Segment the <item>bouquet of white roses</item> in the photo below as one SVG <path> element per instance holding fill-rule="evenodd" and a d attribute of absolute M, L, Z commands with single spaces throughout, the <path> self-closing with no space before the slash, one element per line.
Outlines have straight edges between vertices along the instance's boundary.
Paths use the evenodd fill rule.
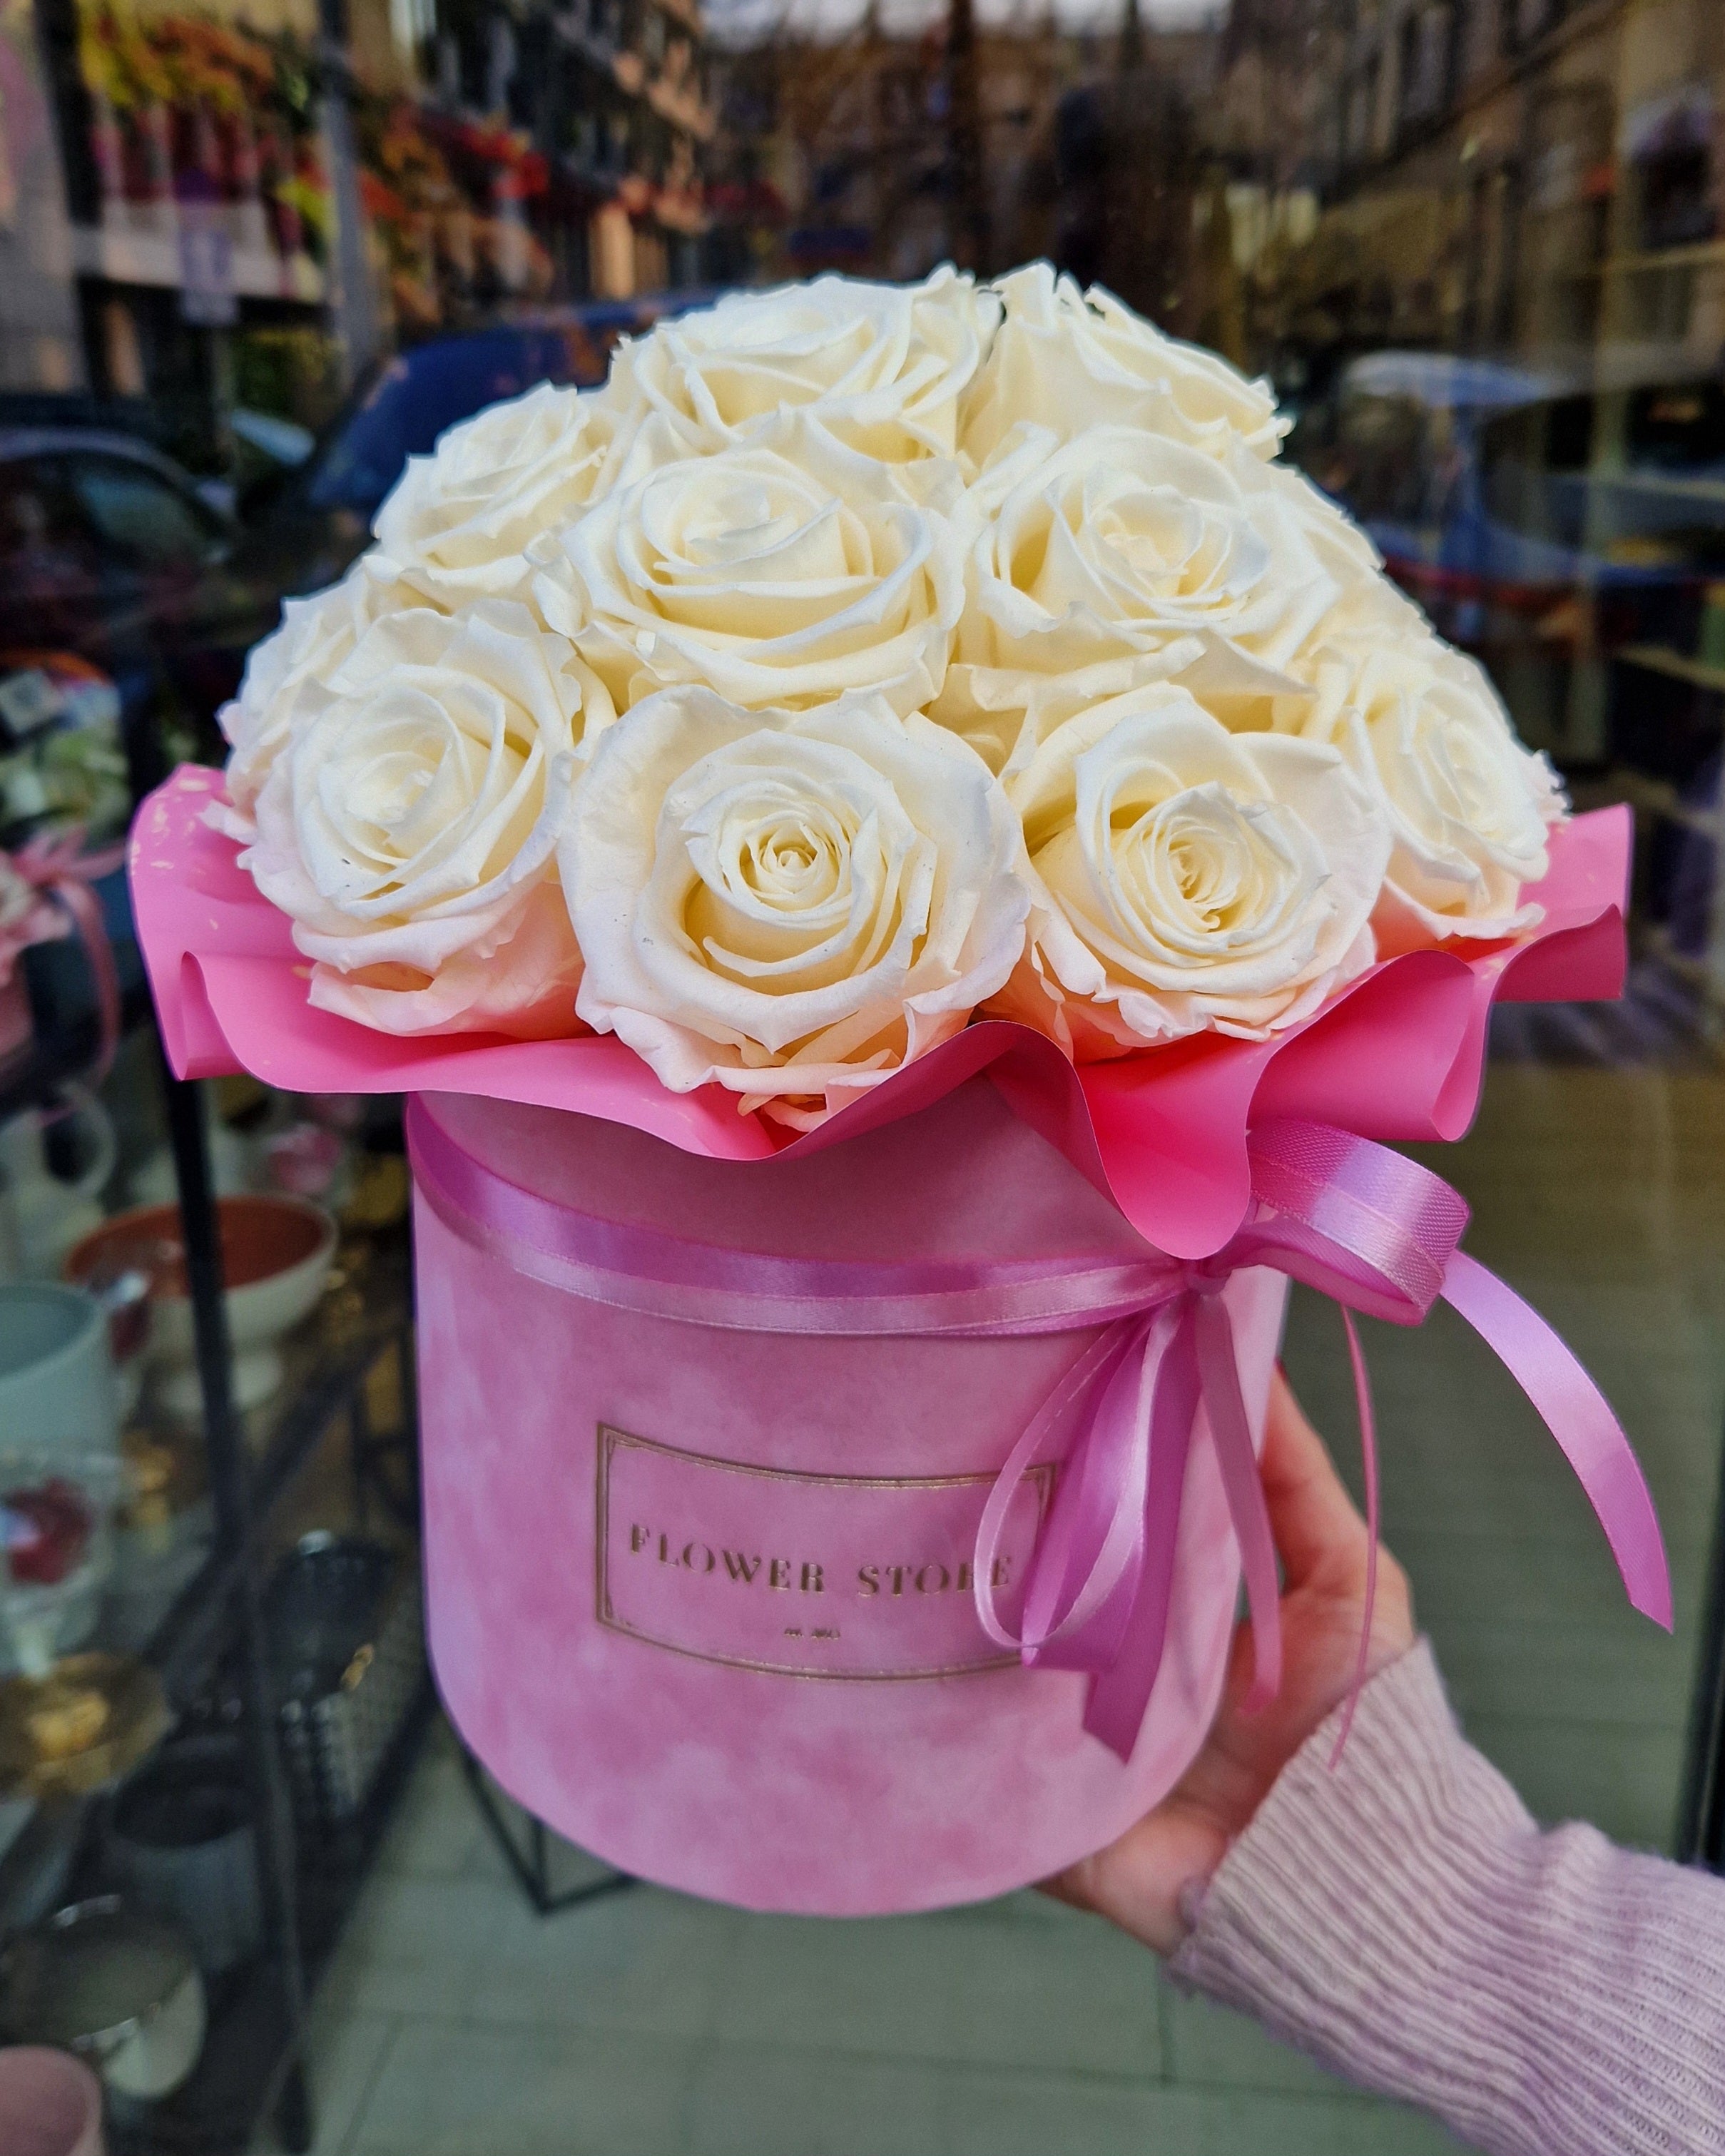
<path fill-rule="evenodd" d="M 291 917 L 315 1005 L 396 1035 L 616 1034 L 678 1092 L 715 1083 L 783 1122 L 807 1127 L 983 1014 L 1026 1021 L 1081 1062 L 1137 1053 L 1203 1030 L 1261 1040 L 1304 1020 L 1383 954 L 1520 935 L 1563 799 L 1548 766 L 1522 748 L 1485 674 L 1433 634 L 1343 512 L 1276 455 L 1282 430 L 1268 388 L 1038 264 L 985 286 L 947 269 L 909 289 L 838 279 L 730 297 L 622 346 L 601 389 L 537 388 L 454 429 L 409 468 L 377 516 L 375 544 L 338 587 L 290 605 L 222 717 L 234 749 L 220 819 L 264 895 Z"/>
<path fill-rule="evenodd" d="M 145 803 L 132 839 L 133 902 L 171 1059 L 183 1074 L 246 1068 L 278 1086 L 409 1095 L 429 1636 L 444 1702 L 473 1751 L 536 1815 L 633 1872 L 758 1907 L 851 1912 L 930 1906 L 1043 1877 L 1111 1838 L 1176 1783 L 1214 1712 L 1245 1577 L 1257 1697 L 1278 1683 L 1277 1570 L 1255 1460 L 1290 1277 L 1404 1325 L 1447 1298 L 1517 1376 L 1576 1467 L 1638 1607 L 1668 1620 L 1669 1584 L 1651 1499 L 1611 1411 L 1548 1327 L 1459 1248 L 1466 1205 L 1382 1139 L 1458 1137 L 1476 1101 L 1492 998 L 1615 993 L 1628 833 L 1611 812 L 1573 819 L 1475 664 L 1435 639 L 1344 515 L 1286 465 L 1268 389 L 1040 267 L 983 287 L 947 270 L 910 290 L 836 280 L 730 298 L 623 346 L 601 390 L 537 389 L 449 431 L 382 507 L 373 547 L 336 588 L 290 605 L 227 711 L 227 782 L 187 767 Z"/>

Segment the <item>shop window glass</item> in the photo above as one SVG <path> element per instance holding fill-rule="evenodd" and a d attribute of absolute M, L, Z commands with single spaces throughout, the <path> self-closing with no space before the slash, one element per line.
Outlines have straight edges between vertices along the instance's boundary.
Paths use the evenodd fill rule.
<path fill-rule="evenodd" d="M 57 600 L 85 593 L 94 588 L 98 567 L 90 537 L 67 482 L 64 465 L 58 459 L 29 458 L 0 463 L 0 600 L 9 614 L 35 602 Z"/>
<path fill-rule="evenodd" d="M 220 712 L 288 598 L 333 584 L 367 547 L 379 503 L 448 429 L 542 382 L 592 386 L 660 302 L 824 274 L 916 280 L 950 259 L 985 279 L 1040 258 L 1272 385 L 1292 428 L 1283 453 L 1357 518 L 1425 621 L 1483 669 L 1528 747 L 1548 754 L 1577 810 L 1616 809 L 1635 826 L 1626 994 L 1615 1004 L 1499 1005 L 1482 1110 L 1464 1142 L 1420 1154 L 1469 1199 L 1471 1247 L 1545 1312 L 1594 1368 L 1640 1450 L 1669 1534 L 1678 1598 L 1675 1644 L 1629 1614 L 1555 1450 L 1456 1325 L 1368 1329 L 1382 1412 L 1384 1519 L 1468 1729 L 1542 1815 L 1586 1817 L 1628 1840 L 1725 1859 L 1725 1689 L 1706 1643 L 1725 1639 L 1725 0 L 373 0 L 344 9 L 301 0 L 19 0 L 0 26 L 0 676 L 21 651 L 78 657 L 77 693 L 117 706 L 136 768 L 221 760 Z M 1276 2148 L 1306 2131 L 1276 2054 L 1230 2062 L 1172 1994 L 1129 2066 L 1240 2111 L 1239 2146 Z M 1288 1363 L 1318 1423 L 1351 1449 L 1353 1378 L 1332 1317 L 1303 1306 L 1288 1328 Z M 337 1315 L 368 1293 L 345 1199 Z M 1143 1965 L 1133 1963 L 1098 2026 L 1147 2005 Z M 240 2075 L 213 1993 L 212 2079 Z M 1338 2112 L 1334 2144 L 1404 2148 Z M 0 1939 L 17 1918 L 0 1803 Z M 104 1202 L 139 1201 L 149 1181 L 126 1159 Z M 1081 387 L 1048 416 L 1061 428 L 1090 423 Z M 1711 1841 L 1681 1825 L 1710 1789 Z M 341 65 L 319 28 L 348 17 Z M 244 1133 L 259 1161 L 282 1131 Z"/>
<path fill-rule="evenodd" d="M 125 564 L 146 570 L 192 568 L 210 561 L 222 551 L 225 536 L 218 521 L 192 496 L 139 461 L 75 454 L 67 462 L 72 494 L 101 542 Z"/>
<path fill-rule="evenodd" d="M 1332 490 L 1343 495 L 1357 516 L 1365 521 L 1410 521 L 1423 515 L 1426 506 L 1431 415 L 1410 398 L 1366 395 L 1348 398 L 1343 411 L 1337 465 L 1327 475 Z"/>

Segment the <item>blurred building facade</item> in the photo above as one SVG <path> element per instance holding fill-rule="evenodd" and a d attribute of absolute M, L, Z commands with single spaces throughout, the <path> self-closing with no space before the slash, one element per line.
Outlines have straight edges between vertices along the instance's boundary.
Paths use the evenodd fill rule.
<path fill-rule="evenodd" d="M 1198 109 L 1214 70 L 1217 40 L 1210 31 L 1151 32 L 1130 12 L 1118 31 L 1104 35 L 1063 29 L 1053 15 L 1013 26 L 976 26 L 962 4 L 937 25 L 911 34 L 885 31 L 874 9 L 841 39 L 782 35 L 724 58 L 714 211 L 738 230 L 736 255 L 762 275 L 796 275 L 829 268 L 891 277 L 915 277 L 948 258 L 988 273 L 1043 255 L 1088 280 L 1097 277 L 1163 318 L 1192 312 L 1189 270 L 1199 177 Z"/>
<path fill-rule="evenodd" d="M 1706 362 L 1725 345 L 1725 12 L 1712 0 L 1235 0 L 1224 34 L 1212 144 L 1228 171 L 1237 305 L 1255 357 L 1269 359 L 1389 344 L 1573 359 L 1604 346 L 1664 346 Z"/>

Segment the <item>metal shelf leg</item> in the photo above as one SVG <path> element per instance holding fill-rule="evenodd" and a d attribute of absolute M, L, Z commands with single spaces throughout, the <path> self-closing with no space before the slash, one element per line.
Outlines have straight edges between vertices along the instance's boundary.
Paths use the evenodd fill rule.
<path fill-rule="evenodd" d="M 1700 1864 L 1717 1871 L 1725 1868 L 1725 1469 L 1722 1471 L 1716 1497 L 1711 1551 L 1691 1704 L 1689 1733 L 1676 1840 L 1676 1855 L 1681 1862 Z"/>
<path fill-rule="evenodd" d="M 602 1878 L 553 1893 L 550 1882 L 549 1838 L 542 1821 L 529 1815 L 527 1853 L 523 1853 L 495 1801 L 478 1763 L 463 1744 L 459 1753 L 470 1788 L 483 1820 L 535 1912 L 543 1917 L 634 1887 L 640 1882 L 633 1876 L 616 1871 Z"/>
<path fill-rule="evenodd" d="M 290 2124 L 304 2134 L 287 2145 L 300 2151 L 311 2145 L 311 2108 L 305 2074 L 305 2005 L 296 1914 L 292 1832 L 278 1750 L 247 1460 L 232 1392 L 232 1357 L 223 1300 L 218 1224 L 198 1084 L 175 1079 L 164 1067 L 169 1125 L 178 1186 L 212 1495 L 221 1547 L 240 1555 L 234 1591 L 244 1679 L 244 1733 L 254 1810 L 260 1894 L 267 1945 L 277 1964 L 287 2025 L 282 2106 L 285 2135 Z"/>
<path fill-rule="evenodd" d="M 295 2056 L 289 2071 L 277 2107 L 277 2128 L 285 2148 L 293 2156 L 307 2156 L 314 2138 L 314 2124 L 310 2088 L 303 2056 Z"/>

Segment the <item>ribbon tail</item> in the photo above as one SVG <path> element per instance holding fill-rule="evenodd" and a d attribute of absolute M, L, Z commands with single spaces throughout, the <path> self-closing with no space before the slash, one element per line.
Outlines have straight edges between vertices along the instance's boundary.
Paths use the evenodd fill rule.
<path fill-rule="evenodd" d="M 1149 1328 L 1143 1320 L 1124 1320 L 1110 1328 L 1060 1381 L 1015 1445 L 992 1487 L 979 1522 L 973 1562 L 973 1594 L 979 1622 L 990 1640 L 1032 1660 L 1056 1640 L 1087 1627 L 1137 1558 L 1137 1474 L 1132 1410 L 1139 1389 L 1139 1365 L 1132 1349 L 1142 1344 Z M 1006 1627 L 997 1606 L 993 1580 L 1009 1512 L 1024 1475 L 1049 1449 L 1061 1423 L 1087 1400 L 1093 1403 L 1086 1429 L 1060 1470 L 1052 1512 L 1037 1538 L 1027 1578 L 1020 1630 L 1016 1635 Z"/>
<path fill-rule="evenodd" d="M 1282 1671 L 1279 1614 L 1280 1585 L 1275 1548 L 1262 1484 L 1240 1387 L 1231 1322 L 1220 1295 L 1198 1297 L 1195 1318 L 1199 1371 L 1210 1432 L 1242 1561 L 1254 1645 L 1255 1676 L 1243 1706 L 1249 1713 L 1266 1707 L 1279 1690 Z"/>
<path fill-rule="evenodd" d="M 1143 1514 L 1149 1459 L 1151 1409 L 1159 1367 L 1172 1327 L 1169 1313 L 1160 1312 L 1128 1329 L 1124 1353 L 1094 1394 L 1084 1436 L 1057 1491 L 1043 1541 L 1037 1548 L 1024 1601 L 1025 1661 L 1029 1666 L 1094 1671 L 1108 1665 L 1119 1651 L 1138 1591 L 1144 1559 Z"/>
<path fill-rule="evenodd" d="M 1128 1603 L 1122 1609 L 1118 1649 L 1095 1676 L 1087 1698 L 1083 1726 L 1125 1762 L 1129 1761 L 1142 1725 L 1165 1644 L 1186 1464 L 1201 1390 L 1194 1335 L 1188 1310 L 1179 1310 L 1153 1368 L 1147 1361 L 1156 1345 L 1147 1346 L 1146 1399 L 1148 1462 L 1142 1507 L 1142 1561 Z"/>
<path fill-rule="evenodd" d="M 1628 1440 L 1601 1393 L 1558 1335 L 1513 1290 L 1466 1254 L 1457 1250 L 1449 1259 L 1441 1296 L 1470 1323 L 1505 1363 L 1540 1414 L 1579 1480 L 1606 1534 L 1632 1605 L 1669 1631 L 1672 1627 L 1672 1594 L 1663 1541 L 1650 1492 Z"/>
<path fill-rule="evenodd" d="M 1365 1591 L 1356 1666 L 1329 1764 L 1332 1770 L 1338 1764 L 1349 1735 L 1358 1701 L 1366 1683 L 1377 1588 L 1380 1517 L 1379 1484 L 1374 1416 L 1368 1368 L 1352 1312 L 1343 1304 L 1341 1308 L 1355 1386 L 1367 1512 L 1368 1546 Z"/>

